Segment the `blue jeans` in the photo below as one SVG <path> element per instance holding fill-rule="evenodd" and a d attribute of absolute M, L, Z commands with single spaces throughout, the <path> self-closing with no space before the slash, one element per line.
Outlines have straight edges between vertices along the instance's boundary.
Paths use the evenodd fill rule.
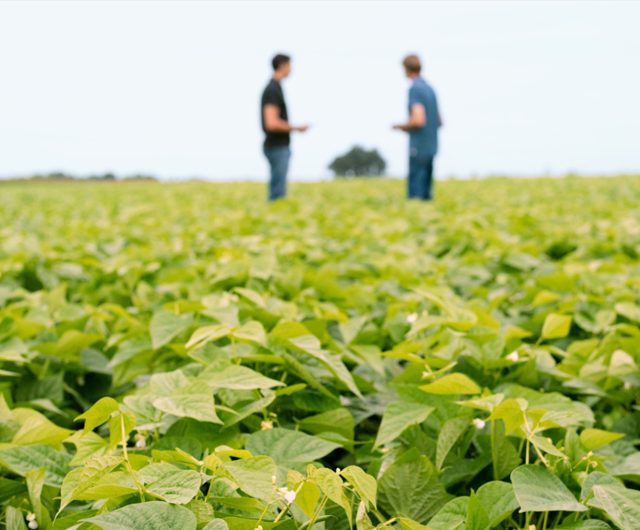
<path fill-rule="evenodd" d="M 411 153 L 409 160 L 408 193 L 408 199 L 432 200 L 433 169 L 433 156 L 425 156 L 418 154 Z"/>
<path fill-rule="evenodd" d="M 285 197 L 287 192 L 287 176 L 291 151 L 288 146 L 269 147 L 265 146 L 263 150 L 270 166 L 270 177 L 268 197 L 270 201 Z"/>

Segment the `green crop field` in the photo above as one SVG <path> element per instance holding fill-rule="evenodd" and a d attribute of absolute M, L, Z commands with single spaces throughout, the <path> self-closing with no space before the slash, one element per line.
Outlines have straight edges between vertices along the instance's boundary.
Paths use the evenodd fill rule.
<path fill-rule="evenodd" d="M 397 528 L 407 530 L 562 529 L 569 530 L 640 529 L 640 178 L 614 178 L 510 179 L 440 183 L 434 204 L 406 202 L 402 181 L 367 180 L 294 185 L 292 199 L 268 205 L 263 185 L 187 183 L 0 183 L 0 527 L 9 529 L 208 530 Z"/>

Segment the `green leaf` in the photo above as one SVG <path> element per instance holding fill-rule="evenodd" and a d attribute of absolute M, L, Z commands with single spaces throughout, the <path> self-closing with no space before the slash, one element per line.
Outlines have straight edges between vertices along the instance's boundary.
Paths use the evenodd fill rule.
<path fill-rule="evenodd" d="M 431 383 L 420 386 L 421 390 L 428 393 L 441 395 L 464 394 L 476 394 L 481 392 L 481 388 L 467 376 L 461 373 L 453 373 L 444 376 Z"/>
<path fill-rule="evenodd" d="M 475 492 L 471 491 L 467 508 L 466 526 L 466 530 L 484 530 L 489 527 L 490 520 L 487 511 L 479 499 Z"/>
<path fill-rule="evenodd" d="M 600 429 L 590 428 L 586 428 L 581 433 L 579 438 L 583 446 L 588 450 L 595 450 L 624 437 L 624 434 L 605 431 Z"/>
<path fill-rule="evenodd" d="M 636 322 L 640 322 L 640 306 L 629 302 L 622 302 L 615 304 L 614 308 L 617 313 L 622 316 L 632 321 Z"/>
<path fill-rule="evenodd" d="M 202 530 L 230 530 L 228 524 L 227 526 L 227 522 L 223 519 L 216 518 L 211 521 L 205 526 L 204 526 Z"/>
<path fill-rule="evenodd" d="M 169 343 L 175 337 L 185 330 L 191 325 L 192 317 L 190 314 L 179 315 L 168 311 L 161 310 L 154 313 L 150 322 L 150 331 L 153 349 L 157 349 Z"/>
<path fill-rule="evenodd" d="M 326 433 L 334 433 L 346 441 L 353 441 L 354 437 L 355 424 L 354 419 L 348 409 L 342 407 L 302 419 L 298 423 L 300 428 L 312 434 L 319 435 Z"/>
<path fill-rule="evenodd" d="M 230 335 L 237 340 L 250 342 L 265 346 L 267 342 L 266 334 L 263 325 L 257 321 L 251 321 L 234 330 Z"/>
<path fill-rule="evenodd" d="M 257 372 L 246 367 L 234 364 L 222 369 L 205 369 L 199 376 L 209 387 L 215 390 L 221 388 L 239 390 L 266 389 L 278 386 L 284 386 L 284 383 L 267 377 Z"/>
<path fill-rule="evenodd" d="M 395 401 L 388 404 L 384 411 L 382 419 L 374 445 L 376 447 L 387 444 L 402 434 L 405 429 L 412 425 L 423 422 L 435 409 L 431 406 L 413 402 Z"/>
<path fill-rule="evenodd" d="M 188 417 L 201 421 L 222 424 L 215 411 L 212 390 L 202 381 L 194 381 L 187 386 L 174 390 L 170 396 L 156 398 L 153 403 L 156 408 L 166 413 L 171 414 L 177 417 Z"/>
<path fill-rule="evenodd" d="M 27 530 L 27 526 L 25 523 L 24 515 L 22 511 L 12 506 L 7 506 L 5 509 L 5 524 L 6 530 Z"/>
<path fill-rule="evenodd" d="M 85 420 L 84 432 L 93 431 L 94 428 L 108 421 L 112 413 L 119 409 L 119 405 L 112 397 L 104 397 L 100 399 L 85 412 L 74 419 L 74 421 Z"/>
<path fill-rule="evenodd" d="M 301 432 L 280 428 L 274 428 L 253 433 L 247 439 L 246 448 L 255 455 L 266 455 L 272 457 L 278 464 L 295 463 L 293 462 L 306 463 L 323 457 L 339 447 L 339 445 Z"/>
<path fill-rule="evenodd" d="M 50 515 L 46 508 L 43 505 L 41 500 L 42 492 L 44 486 L 45 474 L 45 468 L 41 468 L 28 471 L 25 476 L 26 480 L 29 497 L 33 511 L 40 526 L 47 527 L 51 521 Z"/>
<path fill-rule="evenodd" d="M 401 456 L 387 468 L 378 481 L 378 505 L 391 516 L 404 516 L 425 524 L 447 501 L 449 497 L 443 485 L 438 478 L 436 469 L 426 456 L 421 456 L 417 449 L 412 448 Z"/>
<path fill-rule="evenodd" d="M 609 530 L 612 528 L 605 522 L 600 520 L 592 519 L 584 520 L 574 523 L 570 523 L 561 525 L 557 530 Z"/>
<path fill-rule="evenodd" d="M 376 508 L 377 488 L 377 483 L 375 478 L 364 471 L 359 467 L 352 465 L 345 468 L 340 473 L 354 489 L 358 496 L 372 506 Z"/>
<path fill-rule="evenodd" d="M 489 526 L 492 528 L 496 527 L 511 515 L 513 511 L 519 507 L 512 485 L 505 482 L 493 481 L 483 484 L 477 491 L 477 497 L 482 506 L 486 509 L 489 520 Z"/>
<path fill-rule="evenodd" d="M 119 509 L 86 519 L 84 521 L 95 525 L 104 530 L 166 530 L 170 529 L 191 530 L 196 530 L 196 519 L 194 514 L 187 508 L 158 501 L 151 501 L 139 504 L 132 504 Z"/>
<path fill-rule="evenodd" d="M 436 448 L 436 466 L 438 470 L 440 470 L 447 456 L 455 444 L 465 432 L 468 428 L 470 424 L 469 418 L 462 416 L 447 420 L 439 431 Z"/>
<path fill-rule="evenodd" d="M 464 496 L 453 499 L 445 504 L 429 522 L 429 530 L 460 530 L 464 529 L 469 505 L 469 497 Z"/>
<path fill-rule="evenodd" d="M 16 474 L 23 476 L 29 471 L 44 468 L 45 472 L 44 483 L 49 486 L 60 487 L 66 474 L 69 470 L 69 462 L 71 458 L 67 453 L 59 452 L 48 446 L 35 444 L 37 445 L 19 446 L 4 448 L 0 448 L 0 463 Z"/>
<path fill-rule="evenodd" d="M 569 333 L 572 321 L 572 317 L 568 315 L 564 315 L 553 313 L 551 313 L 546 316 L 543 326 L 542 333 L 542 339 L 553 339 L 566 337 Z"/>
<path fill-rule="evenodd" d="M 217 324 L 199 328 L 194 332 L 189 340 L 186 344 L 186 348 L 192 348 L 196 346 L 201 346 L 209 342 L 215 341 L 227 336 L 230 332 L 231 328 L 224 324 Z"/>
<path fill-rule="evenodd" d="M 511 479 L 515 495 L 522 512 L 535 512 L 558 511 L 580 512 L 586 511 L 586 507 L 577 501 L 569 489 L 554 475 L 545 468 L 538 465 L 524 465 L 515 469 L 511 474 Z"/>
<path fill-rule="evenodd" d="M 197 471 L 175 469 L 165 473 L 155 481 L 146 486 L 147 492 L 152 495 L 167 502 L 174 504 L 186 504 L 192 500 L 198 493 L 201 483 L 200 475 Z"/>
<path fill-rule="evenodd" d="M 640 528 L 640 491 L 628 489 L 621 485 L 607 484 L 599 484 L 593 486 L 592 490 L 593 496 L 587 505 L 603 510 L 606 514 L 614 523 L 617 526 L 623 530 L 636 530 Z"/>
<path fill-rule="evenodd" d="M 277 468 L 272 458 L 265 456 L 257 456 L 252 458 L 240 459 L 224 463 L 223 466 L 236 483 L 240 489 L 248 495 L 269 502 L 273 501 L 275 492 L 272 482 L 272 477 L 276 475 Z"/>
<path fill-rule="evenodd" d="M 351 506 L 344 492 L 343 483 L 339 475 L 336 473 L 326 468 L 321 468 L 313 471 L 311 476 L 313 480 L 324 494 L 332 501 L 343 508 L 351 526 L 352 512 Z"/>

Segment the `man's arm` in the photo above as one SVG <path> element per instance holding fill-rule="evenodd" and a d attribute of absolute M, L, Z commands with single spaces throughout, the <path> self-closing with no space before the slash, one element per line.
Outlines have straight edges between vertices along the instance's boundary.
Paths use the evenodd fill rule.
<path fill-rule="evenodd" d="M 411 130 L 424 127 L 426 125 L 427 119 L 425 109 L 423 105 L 419 103 L 416 103 L 411 106 L 411 111 L 409 119 L 407 122 L 393 125 L 393 129 L 401 130 L 407 132 Z"/>
<path fill-rule="evenodd" d="M 300 126 L 293 126 L 281 118 L 280 117 L 279 109 L 276 105 L 270 104 L 265 105 L 263 110 L 264 116 L 265 129 L 269 132 L 280 133 L 286 133 L 294 131 L 300 132 L 304 132 L 308 129 L 308 125 Z"/>

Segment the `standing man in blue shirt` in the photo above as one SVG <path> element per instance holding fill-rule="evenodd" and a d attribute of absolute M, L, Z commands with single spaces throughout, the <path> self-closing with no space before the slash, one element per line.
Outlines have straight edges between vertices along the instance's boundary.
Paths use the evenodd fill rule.
<path fill-rule="evenodd" d="M 394 125 L 393 129 L 409 132 L 409 158 L 408 199 L 432 200 L 433 161 L 438 149 L 438 130 L 442 123 L 435 93 L 431 86 L 420 76 L 421 66 L 420 60 L 417 55 L 408 55 L 403 61 L 406 76 L 412 81 L 409 93 L 409 120 L 404 123 Z"/>
<path fill-rule="evenodd" d="M 282 54 L 278 54 L 272 59 L 273 75 L 263 92 L 261 99 L 261 122 L 265 137 L 263 149 L 270 166 L 270 177 L 268 197 L 270 201 L 286 197 L 287 188 L 287 176 L 291 152 L 290 147 L 290 132 L 305 132 L 309 126 L 292 126 L 288 120 L 288 113 L 281 82 L 291 74 L 291 60 L 289 56 Z"/>

